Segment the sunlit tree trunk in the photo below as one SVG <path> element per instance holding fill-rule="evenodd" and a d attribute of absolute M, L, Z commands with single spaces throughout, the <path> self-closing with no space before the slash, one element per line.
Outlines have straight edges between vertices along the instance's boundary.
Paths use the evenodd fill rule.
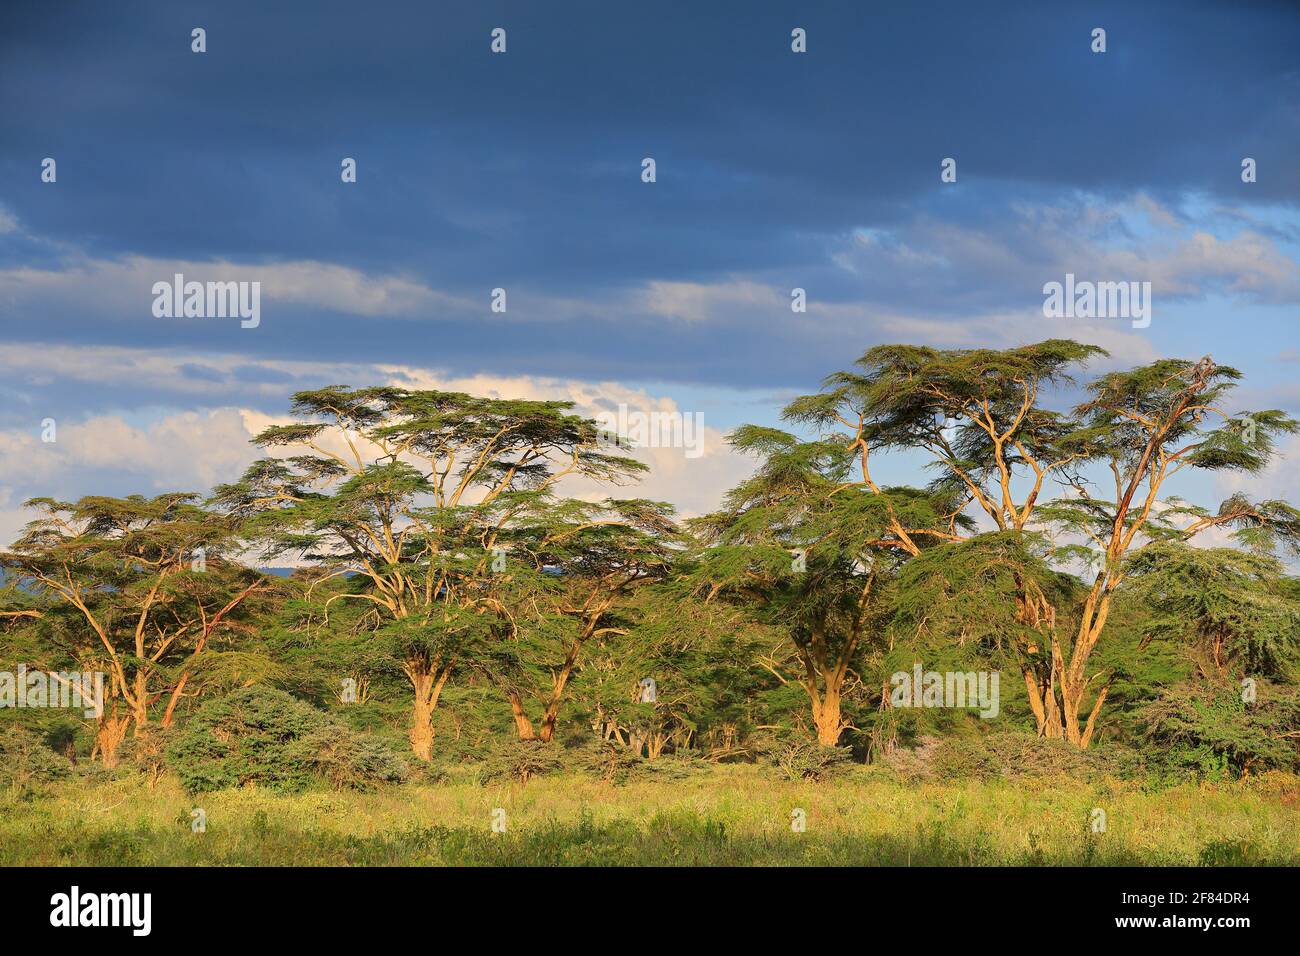
<path fill-rule="evenodd" d="M 520 695 L 513 690 L 508 692 L 508 696 L 510 703 L 519 741 L 538 739 L 532 723 L 525 712 Z"/>
<path fill-rule="evenodd" d="M 819 744 L 828 747 L 837 746 L 844 727 L 841 712 L 841 703 L 838 689 L 832 690 L 828 689 L 818 698 L 814 698 L 812 703 L 813 719 Z"/>
<path fill-rule="evenodd" d="M 441 692 L 450 675 L 451 663 L 441 666 L 439 660 L 430 661 L 420 658 L 415 658 L 405 662 L 404 669 L 413 687 L 414 693 L 412 720 L 409 737 L 413 752 L 423 761 L 431 760 L 434 735 L 432 720 Z"/>
<path fill-rule="evenodd" d="M 100 717 L 97 725 L 94 749 L 107 769 L 115 768 L 119 762 L 118 751 L 132 722 L 132 717 L 119 714 L 117 702 L 114 701 L 111 710 Z"/>

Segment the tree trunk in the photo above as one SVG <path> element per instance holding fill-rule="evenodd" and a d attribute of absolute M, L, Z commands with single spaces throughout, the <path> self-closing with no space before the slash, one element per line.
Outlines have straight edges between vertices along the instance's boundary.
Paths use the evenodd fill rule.
<path fill-rule="evenodd" d="M 574 642 L 569 651 L 564 664 L 554 679 L 551 695 L 544 709 L 542 724 L 537 738 L 548 743 L 553 739 L 559 711 L 563 698 L 565 688 L 575 666 L 583 642 L 579 640 Z"/>
<path fill-rule="evenodd" d="M 421 687 L 417 685 L 412 714 L 412 725 L 409 732 L 409 738 L 412 750 L 419 759 L 426 762 L 432 760 L 432 749 L 434 734 L 432 723 L 433 708 L 428 704 Z"/>
<path fill-rule="evenodd" d="M 532 740 L 538 739 L 533 726 L 525 712 L 519 694 L 511 690 L 508 694 L 519 740 Z"/>
<path fill-rule="evenodd" d="M 660 732 L 655 732 L 650 734 L 647 740 L 647 759 L 653 760 L 659 758 L 662 754 L 668 741 L 667 736 Z"/>
<path fill-rule="evenodd" d="M 432 663 L 416 659 L 406 662 L 405 670 L 414 690 L 414 698 L 412 714 L 412 723 L 409 734 L 412 750 L 421 760 L 428 761 L 432 759 L 432 747 L 435 734 L 432 719 L 442 690 L 450 674 L 451 664 L 440 668 L 438 660 Z"/>
<path fill-rule="evenodd" d="M 860 635 L 859 622 L 854 625 L 852 636 L 843 646 L 834 660 L 830 659 L 824 632 L 820 627 L 813 628 L 809 644 L 799 650 L 804 669 L 803 685 L 811 704 L 813 720 L 819 744 L 828 747 L 837 746 L 841 734 L 847 725 L 842 719 L 841 694 Z"/>
<path fill-rule="evenodd" d="M 134 676 L 134 695 L 130 702 L 132 707 L 134 723 L 132 730 L 132 736 L 138 736 L 141 730 L 148 720 L 148 697 L 147 676 L 143 670 L 138 670 Z"/>
<path fill-rule="evenodd" d="M 1099 690 L 1093 706 L 1081 728 L 1080 722 L 1085 696 L 1092 679 L 1086 676 L 1087 664 L 1101 634 L 1108 615 L 1111 593 L 1119 580 L 1103 569 L 1085 606 L 1068 667 L 1063 668 L 1061 683 L 1061 701 L 1065 739 L 1080 749 L 1086 749 L 1092 739 L 1097 719 L 1109 689 L 1109 682 Z M 1059 651 L 1053 656 L 1059 659 Z"/>
<path fill-rule="evenodd" d="M 537 738 L 545 742 L 549 742 L 553 739 L 558 715 L 559 701 L 557 700 L 548 705 L 544 713 L 540 731 Z"/>
<path fill-rule="evenodd" d="M 111 712 L 103 715 L 97 725 L 95 750 L 100 757 L 106 769 L 113 769 L 119 764 L 118 751 L 132 722 L 132 718 L 127 716 L 119 716 L 116 701 Z"/>
<path fill-rule="evenodd" d="M 176 686 L 170 698 L 161 721 L 161 725 L 166 728 L 171 726 L 174 716 L 174 712 L 180 699 L 184 696 L 184 690 L 188 682 L 189 674 L 185 673 L 181 677 Z"/>
<path fill-rule="evenodd" d="M 819 701 L 817 697 L 813 697 L 813 718 L 817 733 L 818 741 L 822 746 L 833 747 L 837 745 L 844 726 L 842 722 L 839 689 L 828 689 Z"/>

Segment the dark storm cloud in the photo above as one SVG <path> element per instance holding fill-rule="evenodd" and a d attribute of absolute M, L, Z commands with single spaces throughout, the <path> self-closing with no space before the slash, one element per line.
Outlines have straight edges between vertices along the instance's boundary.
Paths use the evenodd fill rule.
<path fill-rule="evenodd" d="M 890 248 L 927 239 L 930 222 L 987 233 L 1032 261 L 1036 245 L 1014 234 L 1015 203 L 1050 203 L 1079 192 L 1120 198 L 1141 190 L 1161 200 L 1201 192 L 1231 206 L 1241 201 L 1240 157 L 1255 156 L 1262 172 L 1250 200 L 1291 206 L 1300 195 L 1297 50 L 1300 20 L 1290 5 L 961 3 L 342 3 L 6 3 L 0 11 L 0 201 L 22 228 L 0 233 L 0 268 L 55 268 L 70 255 L 270 264 L 311 260 L 414 281 L 483 306 L 437 305 L 422 316 L 357 316 L 325 306 L 282 306 L 253 335 L 235 329 L 158 324 L 147 302 L 52 303 L 36 323 L 0 306 L 9 340 L 237 350 L 249 356 L 416 362 L 456 370 L 780 385 L 823 372 L 844 353 L 844 335 L 811 335 L 773 304 L 735 310 L 710 323 L 683 323 L 642 307 L 635 293 L 649 282 L 714 283 L 746 278 L 784 288 L 808 286 L 820 300 L 952 314 L 1022 303 L 1041 279 L 1032 269 L 990 274 L 971 267 L 926 274 L 891 268 Z M 851 274 L 832 260 L 855 246 L 855 230 L 878 230 L 880 259 Z M 960 185 L 945 194 L 937 178 L 942 157 L 958 157 Z M 487 313 L 488 291 L 510 289 L 509 320 Z M 338 176 L 341 157 L 357 157 L 360 182 L 344 187 Z M 38 182 L 40 159 L 59 159 L 57 187 Z M 1097 25 L 1108 30 L 1108 53 L 1091 54 L 1088 33 Z M 489 54 L 489 30 L 508 29 L 509 53 Z M 791 27 L 808 29 L 809 54 L 790 53 Z M 189 52 L 191 27 L 207 29 L 208 53 Z M 657 159 L 658 183 L 639 182 L 641 157 Z"/>

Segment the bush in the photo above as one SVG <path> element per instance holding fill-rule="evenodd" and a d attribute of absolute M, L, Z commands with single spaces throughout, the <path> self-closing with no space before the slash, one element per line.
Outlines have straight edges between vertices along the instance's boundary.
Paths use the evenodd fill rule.
<path fill-rule="evenodd" d="M 565 769 L 563 748 L 560 744 L 531 740 L 512 739 L 507 742 L 489 748 L 484 756 L 480 771 L 482 782 L 498 779 L 512 779 L 524 783 L 534 777 L 557 772 Z"/>
<path fill-rule="evenodd" d="M 408 770 L 404 763 L 383 743 L 352 731 L 338 724 L 331 722 L 300 740 L 298 747 L 315 774 L 328 782 L 337 790 L 350 789 L 367 790 L 382 782 L 401 782 L 407 778 Z"/>
<path fill-rule="evenodd" d="M 474 742 L 460 741 L 454 749 L 448 746 L 446 753 L 435 750 L 435 762 L 427 767 L 430 780 L 440 783 L 455 782 L 470 778 L 482 783 L 507 779 L 524 783 L 535 777 L 565 773 L 586 776 L 620 785 L 636 780 L 679 781 L 712 766 L 707 760 L 688 754 L 677 754 L 648 759 L 623 746 L 590 734 L 576 733 L 571 736 L 546 743 L 538 740 L 525 741 L 502 735 Z"/>
<path fill-rule="evenodd" d="M 686 751 L 650 759 L 610 740 L 587 737 L 567 743 L 564 754 L 566 765 L 579 772 L 619 785 L 636 780 L 652 780 L 662 782 L 682 781 L 699 772 L 712 766 L 707 760 Z"/>
<path fill-rule="evenodd" d="M 158 724 L 146 724 L 135 734 L 124 739 L 118 753 L 122 765 L 133 768 L 147 777 L 151 788 L 155 785 L 167 767 L 166 747 L 175 736 L 175 728 L 169 727 L 165 728 Z"/>
<path fill-rule="evenodd" d="M 1273 770 L 1300 771 L 1300 694 L 1292 687 L 1259 681 L 1257 702 L 1244 703 L 1240 688 L 1233 686 L 1209 687 L 1184 684 L 1166 690 L 1140 711 L 1141 725 L 1146 741 L 1160 757 L 1160 764 L 1171 772 L 1211 777 L 1242 776 L 1247 773 Z"/>
<path fill-rule="evenodd" d="M 319 778 L 337 788 L 368 789 L 381 782 L 396 782 L 406 779 L 407 768 L 397 755 L 380 744 L 346 728 L 326 714 L 281 691 L 253 685 L 204 704 L 166 750 L 168 762 L 188 791 L 200 792 L 254 784 L 279 792 L 299 792 Z"/>
<path fill-rule="evenodd" d="M 754 752 L 774 765 L 784 778 L 791 780 L 822 780 L 838 775 L 847 769 L 852 760 L 852 751 L 846 747 L 826 747 L 813 740 L 798 736 L 782 737 L 756 736 L 753 741 Z"/>
<path fill-rule="evenodd" d="M 39 791 L 50 782 L 73 775 L 73 768 L 71 762 L 45 745 L 41 737 L 21 726 L 14 724 L 0 729 L 0 786 L 13 789 L 25 795 Z"/>
<path fill-rule="evenodd" d="M 1065 741 L 1040 738 L 1034 735 L 1012 731 L 959 738 L 922 737 L 914 750 L 899 749 L 882 758 L 881 762 L 906 781 L 933 780 L 953 781 L 965 779 L 984 780 L 995 778 L 1022 780 L 1065 776 L 1083 780 L 1106 775 L 1127 776 L 1132 771 L 1132 754 L 1120 747 L 1092 748 L 1083 752 Z"/>

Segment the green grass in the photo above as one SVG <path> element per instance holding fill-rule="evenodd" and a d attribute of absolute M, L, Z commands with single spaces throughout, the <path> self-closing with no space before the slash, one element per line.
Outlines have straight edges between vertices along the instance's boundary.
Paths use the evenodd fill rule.
<path fill-rule="evenodd" d="M 1119 780 L 1090 785 L 1071 780 L 907 785 L 868 770 L 827 782 L 787 782 L 756 766 L 729 766 L 671 783 L 635 782 L 619 787 L 580 777 L 539 778 L 522 785 L 411 784 L 367 794 L 319 792 L 284 797 L 248 788 L 190 797 L 166 777 L 153 790 L 139 777 L 66 782 L 39 796 L 0 795 L 0 863 L 7 865 L 1066 865 L 1300 865 L 1300 780 L 1274 775 L 1237 784 L 1186 785 L 1151 793 Z M 1107 831 L 1093 834 L 1087 824 L 1095 806 L 1106 811 Z M 206 810 L 207 832 L 191 833 L 191 810 Z M 806 811 L 806 832 L 792 832 L 791 813 L 796 807 Z M 492 812 L 506 810 L 507 832 L 491 832 Z"/>

